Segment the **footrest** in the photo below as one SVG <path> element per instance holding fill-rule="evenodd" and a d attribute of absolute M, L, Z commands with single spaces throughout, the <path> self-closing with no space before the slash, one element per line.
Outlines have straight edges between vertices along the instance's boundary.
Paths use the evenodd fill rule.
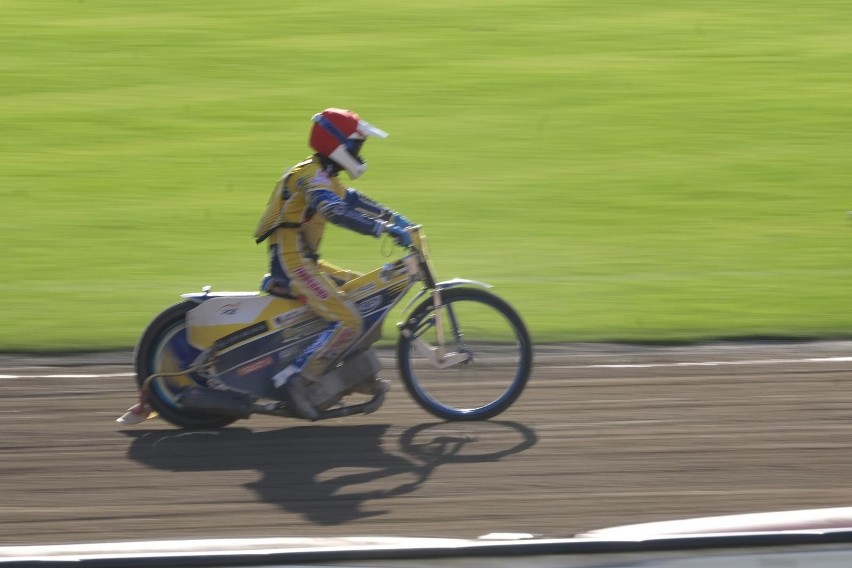
<path fill-rule="evenodd" d="M 322 420 L 334 418 L 338 418 L 358 414 L 369 414 L 376 411 L 383 403 L 386 394 L 382 392 L 365 402 L 360 404 L 350 405 L 321 412 L 318 420 Z"/>

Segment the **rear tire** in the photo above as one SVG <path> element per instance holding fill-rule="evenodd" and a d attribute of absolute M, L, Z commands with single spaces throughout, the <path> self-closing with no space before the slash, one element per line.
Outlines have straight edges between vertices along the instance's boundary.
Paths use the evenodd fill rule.
<path fill-rule="evenodd" d="M 185 300 L 162 311 L 147 327 L 138 342 L 134 355 L 134 362 L 137 386 L 141 389 L 149 376 L 161 372 L 171 373 L 187 368 L 201 352 L 188 343 L 186 335 L 186 314 L 198 304 Z M 149 382 L 147 392 L 147 403 L 167 421 L 179 427 L 190 429 L 203 429 L 222 428 L 238 420 L 218 414 L 184 410 L 175 399 L 183 390 L 195 386 L 203 386 L 202 380 L 189 374 L 157 378 Z"/>

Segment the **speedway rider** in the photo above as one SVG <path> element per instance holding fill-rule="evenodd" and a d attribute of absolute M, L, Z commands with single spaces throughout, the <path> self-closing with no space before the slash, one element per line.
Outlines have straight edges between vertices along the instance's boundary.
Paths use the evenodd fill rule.
<path fill-rule="evenodd" d="M 355 113 L 344 109 L 329 108 L 314 116 L 309 142 L 315 153 L 286 172 L 277 183 L 254 234 L 257 243 L 269 242 L 270 276 L 263 287 L 271 293 L 288 293 L 303 300 L 329 326 L 286 368 L 273 377 L 275 396 L 290 403 L 291 409 L 302 418 L 315 419 L 320 415 L 307 396 L 307 382 L 317 381 L 336 357 L 345 351 L 362 334 L 363 322 L 358 310 L 339 287 L 359 274 L 336 267 L 320 259 L 319 248 L 327 221 L 365 235 L 389 234 L 402 246 L 411 245 L 406 228 L 412 224 L 402 215 L 386 208 L 354 189 L 345 187 L 338 178 L 339 171 L 345 170 L 351 179 L 359 178 L 368 166 L 359 153 L 367 136 L 386 138 L 388 134 L 364 121 Z M 374 378 L 374 384 L 361 386 L 368 391 L 386 388 Z"/>

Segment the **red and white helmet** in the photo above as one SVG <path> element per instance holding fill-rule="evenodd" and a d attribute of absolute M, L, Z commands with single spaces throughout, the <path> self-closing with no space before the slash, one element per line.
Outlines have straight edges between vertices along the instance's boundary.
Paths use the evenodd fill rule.
<path fill-rule="evenodd" d="M 387 138 L 389 134 L 364 121 L 355 113 L 348 110 L 333 108 L 329 108 L 313 116 L 313 125 L 310 135 L 309 144 L 318 153 L 332 160 L 346 170 L 352 180 L 363 174 L 367 166 L 359 154 L 361 146 L 368 136 Z"/>

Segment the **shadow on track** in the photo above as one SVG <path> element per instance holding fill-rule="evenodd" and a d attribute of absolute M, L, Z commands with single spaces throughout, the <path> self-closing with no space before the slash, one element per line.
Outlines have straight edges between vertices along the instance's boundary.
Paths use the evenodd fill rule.
<path fill-rule="evenodd" d="M 261 474 L 260 480 L 245 485 L 265 501 L 320 525 L 337 525 L 385 513 L 385 511 L 363 511 L 364 503 L 412 493 L 427 482 L 437 467 L 449 464 L 494 462 L 533 447 L 539 438 L 531 428 L 512 422 L 487 421 L 474 423 L 427 423 L 410 428 L 398 436 L 399 453 L 390 450 L 394 437 L 388 435 L 390 425 L 299 427 L 259 432 L 238 428 L 204 431 L 127 430 L 122 433 L 133 438 L 128 453 L 129 458 L 152 468 L 177 472 L 224 472 L 238 470 L 258 470 Z"/>

